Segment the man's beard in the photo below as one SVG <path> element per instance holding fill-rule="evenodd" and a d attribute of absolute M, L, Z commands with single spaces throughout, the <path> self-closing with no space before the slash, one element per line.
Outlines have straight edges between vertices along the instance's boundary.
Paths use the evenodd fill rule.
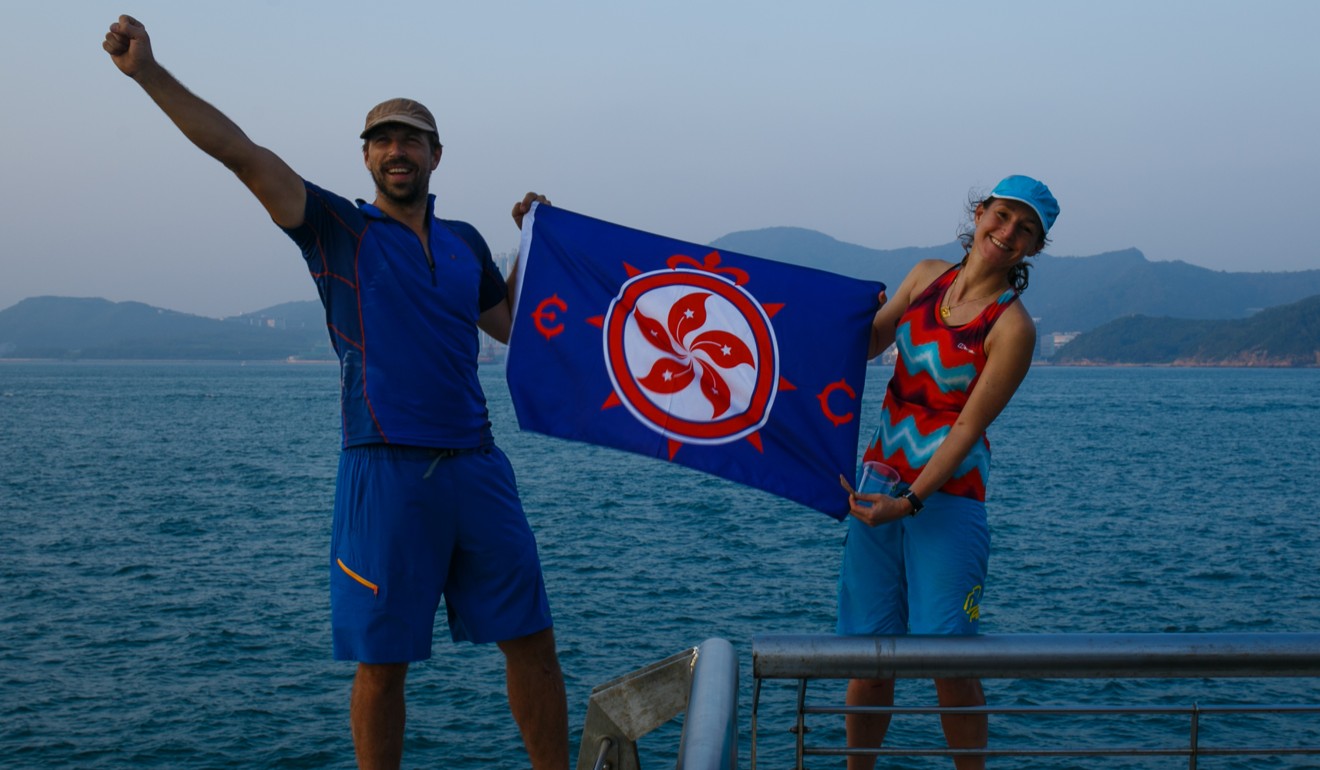
<path fill-rule="evenodd" d="M 425 200 L 429 190 L 429 173 L 420 168 L 414 167 L 416 172 L 413 176 L 411 182 L 402 187 L 395 183 L 391 182 L 384 169 L 392 165 L 400 165 L 399 164 L 384 164 L 372 170 L 371 174 L 379 193 L 393 202 L 400 205 L 409 206 Z"/>

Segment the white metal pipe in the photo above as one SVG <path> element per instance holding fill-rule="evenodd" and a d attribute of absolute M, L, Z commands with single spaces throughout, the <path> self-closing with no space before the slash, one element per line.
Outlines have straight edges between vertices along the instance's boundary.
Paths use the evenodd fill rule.
<path fill-rule="evenodd" d="M 712 637 L 698 646 L 694 660 L 688 700 L 680 742 L 677 770 L 731 770 L 737 766 L 737 732 L 738 662 L 736 653 L 728 640 Z"/>

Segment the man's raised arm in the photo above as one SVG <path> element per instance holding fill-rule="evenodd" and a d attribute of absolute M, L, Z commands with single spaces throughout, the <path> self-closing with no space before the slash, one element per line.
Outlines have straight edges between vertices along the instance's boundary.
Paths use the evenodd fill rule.
<path fill-rule="evenodd" d="M 132 17 L 124 15 L 108 29 L 103 46 L 119 69 L 138 83 L 191 142 L 234 172 L 263 205 L 276 224 L 285 227 L 295 227 L 303 223 L 306 193 L 302 180 L 282 159 L 269 150 L 254 143 L 234 122 L 213 106 L 189 91 L 154 59 L 150 39 L 143 25 Z"/>

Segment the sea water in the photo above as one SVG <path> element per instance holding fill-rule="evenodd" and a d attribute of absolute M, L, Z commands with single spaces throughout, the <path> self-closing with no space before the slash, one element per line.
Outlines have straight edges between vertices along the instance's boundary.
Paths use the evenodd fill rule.
<path fill-rule="evenodd" d="M 19 768 L 352 768 L 347 706 L 353 666 L 330 660 L 327 589 L 329 522 L 338 440 L 337 369 L 323 364 L 0 362 L 0 766 Z M 1314 492 L 1319 475 L 1320 370 L 1036 367 L 990 431 L 994 454 L 989 503 L 993 546 L 982 612 L 983 633 L 1320 631 L 1320 524 Z M 574 758 L 591 687 L 717 636 L 732 641 L 740 659 L 741 766 L 747 766 L 753 635 L 832 632 L 843 524 L 778 498 L 658 461 L 518 431 L 500 366 L 481 369 L 498 441 L 511 457 L 542 554 L 568 693 Z M 506 705 L 498 649 L 450 642 L 441 613 L 432 660 L 412 667 L 404 766 L 412 768 L 526 768 L 528 763 Z M 1022 705 L 1076 702 L 1168 704 L 1315 701 L 1315 681 L 986 681 L 991 704 Z M 1186 719 L 1025 720 L 1006 716 L 991 721 L 991 741 L 1002 745 L 1058 741 L 1176 746 L 1186 743 Z M 793 685 L 770 682 L 763 692 L 758 737 L 759 767 L 792 767 Z M 1249 718 L 1221 730 L 1246 745 L 1320 743 L 1320 725 L 1314 715 L 1299 719 Z M 677 721 L 641 739 L 643 767 L 673 767 L 678 739 Z M 1186 767 L 1186 758 L 1038 760 L 1031 767 Z M 892 741 L 938 747 L 941 735 L 931 717 L 896 717 Z M 861 415 L 863 442 L 874 424 L 887 371 L 873 366 Z M 1315 767 L 1320 758 L 1202 760 L 1202 767 Z M 813 720 L 810 742 L 842 743 L 841 717 Z M 899 682 L 902 705 L 933 705 L 929 682 Z M 842 682 L 813 683 L 812 701 L 842 702 Z M 892 767 L 950 767 L 947 758 L 897 760 Z M 839 767 L 840 760 L 816 757 L 808 767 Z"/>

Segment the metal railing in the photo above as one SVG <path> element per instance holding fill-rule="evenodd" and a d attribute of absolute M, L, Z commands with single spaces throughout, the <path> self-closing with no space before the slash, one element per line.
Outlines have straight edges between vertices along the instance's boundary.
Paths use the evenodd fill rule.
<path fill-rule="evenodd" d="M 803 768 L 804 756 L 890 755 L 995 756 L 1185 756 L 1194 770 L 1198 757 L 1240 755 L 1320 755 L 1320 745 L 1290 746 L 1203 746 L 1200 739 L 1201 718 L 1208 715 L 1246 714 L 1320 715 L 1320 704 L 1185 706 L 996 706 L 945 708 L 857 707 L 808 705 L 806 698 L 807 681 L 825 679 L 931 679 L 936 678 L 1039 679 L 1275 678 L 1320 677 L 1320 634 L 1298 634 L 1084 634 L 845 637 L 826 635 L 760 635 L 753 639 L 754 692 L 751 719 L 751 767 L 756 769 L 758 716 L 763 679 L 797 680 L 796 767 Z M 1179 715 L 1188 718 L 1188 740 L 1184 745 L 1168 747 L 1002 747 L 970 749 L 910 748 L 856 749 L 806 746 L 807 714 L 954 714 L 1085 715 L 1104 714 Z M 1320 725 L 1310 724 L 1313 734 Z"/>
<path fill-rule="evenodd" d="M 730 642 L 714 637 L 697 646 L 592 688 L 578 755 L 577 770 L 640 770 L 636 741 L 686 710 L 679 746 L 677 770 L 731 770 L 736 767 L 738 747 L 737 737 L 738 660 Z"/>

